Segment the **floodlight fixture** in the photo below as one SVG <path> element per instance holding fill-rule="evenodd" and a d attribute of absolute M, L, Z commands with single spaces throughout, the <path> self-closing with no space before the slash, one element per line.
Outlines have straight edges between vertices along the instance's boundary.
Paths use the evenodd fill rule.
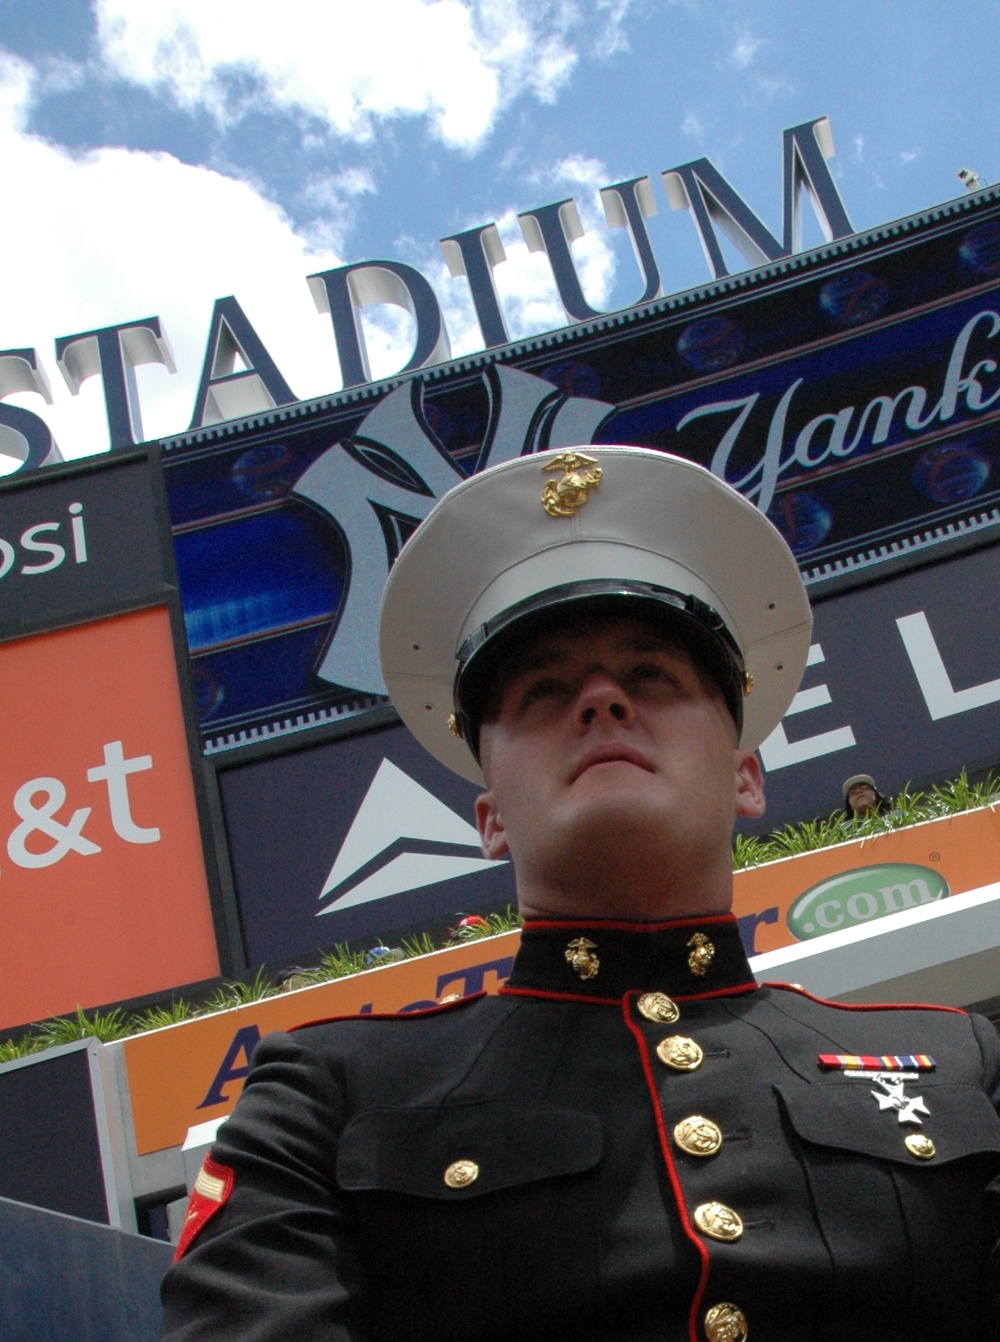
<path fill-rule="evenodd" d="M 968 191 L 976 191 L 987 185 L 975 170 L 967 167 L 958 168 L 957 175 Z"/>

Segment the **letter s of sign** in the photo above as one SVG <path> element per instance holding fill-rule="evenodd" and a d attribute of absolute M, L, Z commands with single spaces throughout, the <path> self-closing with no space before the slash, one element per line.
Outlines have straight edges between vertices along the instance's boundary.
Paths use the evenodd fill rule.
<path fill-rule="evenodd" d="M 45 562 L 37 564 L 23 564 L 19 572 L 26 575 L 36 575 L 46 573 L 62 564 L 66 555 L 64 547 L 56 542 L 38 539 L 42 533 L 57 532 L 60 526 L 59 522 L 47 522 L 37 524 L 25 530 L 20 539 L 23 548 L 31 552 L 48 554 L 49 558 Z"/>
<path fill-rule="evenodd" d="M 349 555 L 347 586 L 331 637 L 317 665 L 317 674 L 327 681 L 368 694 L 384 695 L 387 691 L 380 671 L 377 644 L 377 612 L 386 577 L 403 542 L 441 496 L 464 476 L 432 429 L 423 409 L 424 382 L 414 378 L 385 397 L 362 421 L 353 439 L 334 444 L 307 469 L 295 485 L 295 492 L 322 510 L 341 530 Z M 605 402 L 566 395 L 544 379 L 501 365 L 491 365 L 483 375 L 488 396 L 488 421 L 475 471 L 531 452 L 591 443 L 601 424 L 616 408 Z"/>

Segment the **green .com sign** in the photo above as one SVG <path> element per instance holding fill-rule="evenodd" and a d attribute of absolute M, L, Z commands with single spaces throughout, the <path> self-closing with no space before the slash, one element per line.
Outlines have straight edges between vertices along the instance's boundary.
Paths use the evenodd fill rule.
<path fill-rule="evenodd" d="M 837 930 L 861 925 L 904 910 L 937 901 L 950 895 L 949 886 L 941 874 L 933 869 L 914 864 L 888 863 L 855 868 L 828 878 L 806 890 L 789 909 L 787 920 L 790 931 L 798 940 L 808 940 Z"/>

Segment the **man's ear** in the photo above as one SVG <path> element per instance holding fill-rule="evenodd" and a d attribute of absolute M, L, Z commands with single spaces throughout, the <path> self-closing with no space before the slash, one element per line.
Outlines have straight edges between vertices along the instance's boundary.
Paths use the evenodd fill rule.
<path fill-rule="evenodd" d="M 509 853 L 504 826 L 497 807 L 493 792 L 487 791 L 478 796 L 475 803 L 475 816 L 481 839 L 481 845 L 485 857 L 492 860 L 498 860 Z"/>
<path fill-rule="evenodd" d="M 755 753 L 737 750 L 736 755 L 736 814 L 750 818 L 761 817 L 765 809 L 764 783 L 761 767 Z"/>

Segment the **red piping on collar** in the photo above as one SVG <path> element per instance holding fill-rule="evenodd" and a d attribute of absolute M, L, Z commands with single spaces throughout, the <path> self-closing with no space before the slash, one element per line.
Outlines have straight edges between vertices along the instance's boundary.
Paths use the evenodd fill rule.
<path fill-rule="evenodd" d="M 707 1286 L 711 1263 L 708 1249 L 701 1237 L 697 1235 L 690 1221 L 682 1187 L 672 1157 L 645 1037 L 632 1019 L 629 1008 L 629 993 L 622 1000 L 625 1023 L 636 1039 L 643 1069 L 652 1104 L 662 1154 L 674 1195 L 676 1205 L 683 1230 L 696 1249 L 701 1260 L 701 1273 L 689 1315 L 689 1342 L 699 1342 L 698 1329 L 698 1315 Z"/>
<path fill-rule="evenodd" d="M 552 930 L 571 930 L 585 926 L 597 929 L 632 931 L 640 934 L 708 924 L 733 923 L 737 921 L 733 914 L 728 913 L 651 922 L 644 922 L 577 918 L 569 919 L 526 919 L 523 925 L 524 929 L 536 928 Z"/>
<path fill-rule="evenodd" d="M 498 989 L 497 995 L 512 995 L 537 998 L 548 1000 L 564 1002 L 585 1002 L 597 1005 L 617 1006 L 622 1001 L 620 997 L 603 997 L 567 992 L 562 992 L 504 985 Z"/>
<path fill-rule="evenodd" d="M 510 986 L 506 984 L 498 989 L 497 995 L 510 995 L 525 996 L 557 1001 L 583 1002 L 604 1005 L 618 1005 L 629 992 L 641 992 L 641 989 L 628 989 L 623 997 L 600 997 L 593 995 L 537 989 L 520 986 Z M 757 990 L 759 986 L 755 980 L 750 980 L 743 983 L 696 994 L 669 994 L 675 1002 L 689 1002 L 725 996 L 738 995 Z"/>
<path fill-rule="evenodd" d="M 795 984 L 782 982 L 766 981 L 759 986 L 767 988 L 792 991 L 813 1001 L 823 1005 L 851 1011 L 920 1010 L 942 1011 L 965 1015 L 970 1013 L 964 1009 L 948 1005 L 929 1003 L 846 1003 L 820 997 Z"/>

